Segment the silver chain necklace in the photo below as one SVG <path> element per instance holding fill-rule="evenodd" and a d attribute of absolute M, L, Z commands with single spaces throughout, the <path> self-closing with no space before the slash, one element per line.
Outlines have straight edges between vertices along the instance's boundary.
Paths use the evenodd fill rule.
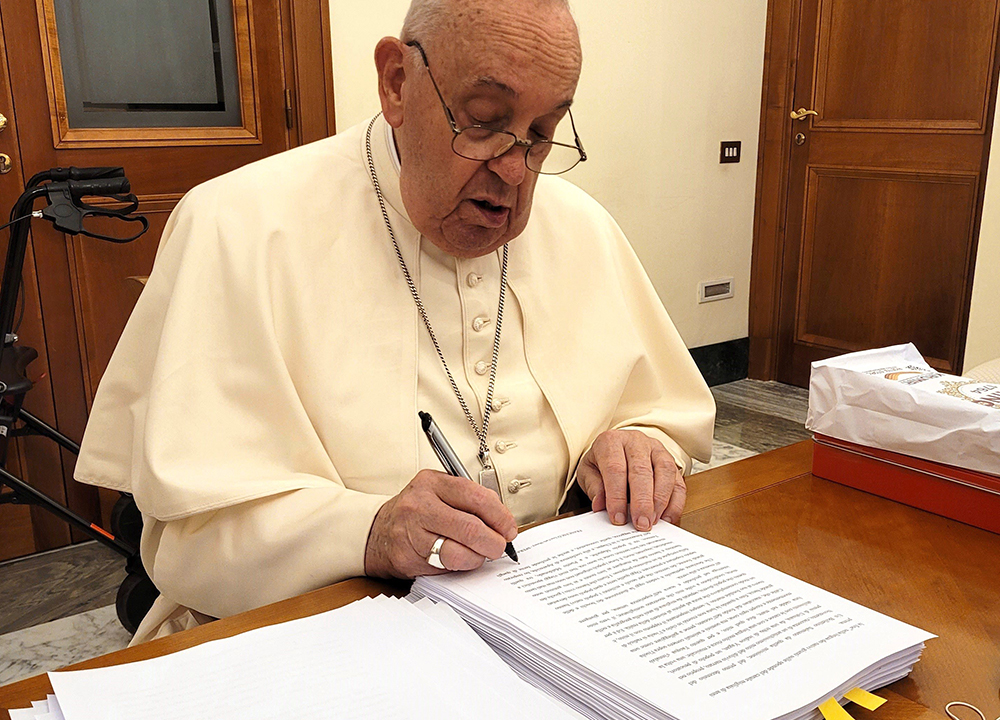
<path fill-rule="evenodd" d="M 502 329 L 503 311 L 507 281 L 508 255 L 508 245 L 504 243 L 496 327 L 494 337 L 488 389 L 481 428 L 476 422 L 448 366 L 412 277 L 406 265 L 392 228 L 374 165 L 371 142 L 371 134 L 378 115 L 369 124 L 366 134 L 366 149 L 369 172 L 376 193 L 383 218 L 408 287 L 452 388 L 466 416 L 479 441 L 479 459 L 483 466 L 480 476 L 480 482 L 488 487 L 496 485 L 496 476 L 490 458 L 487 440 Z"/>

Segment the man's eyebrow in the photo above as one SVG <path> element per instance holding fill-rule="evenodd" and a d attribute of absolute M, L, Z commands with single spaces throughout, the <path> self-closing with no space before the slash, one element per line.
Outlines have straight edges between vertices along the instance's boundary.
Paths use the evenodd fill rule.
<path fill-rule="evenodd" d="M 513 99 L 519 98 L 519 93 L 508 85 L 489 75 L 484 75 L 476 78 L 472 85 L 477 88 L 484 87 L 496 89 L 507 95 Z M 571 108 L 573 101 L 572 97 L 555 106 L 554 111 Z"/>
<path fill-rule="evenodd" d="M 519 98 L 519 93 L 508 85 L 488 75 L 486 76 L 479 76 L 473 83 L 473 87 L 487 87 L 499 90 L 514 99 Z"/>

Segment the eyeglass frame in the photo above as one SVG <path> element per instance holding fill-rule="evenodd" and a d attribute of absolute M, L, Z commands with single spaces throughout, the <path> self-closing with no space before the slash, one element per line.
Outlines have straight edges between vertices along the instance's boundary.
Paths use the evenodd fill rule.
<path fill-rule="evenodd" d="M 587 155 L 577 132 L 571 110 L 568 106 L 567 111 L 573 132 L 575 145 L 571 145 L 550 140 L 534 141 L 520 139 L 512 132 L 501 130 L 495 130 L 476 123 L 463 128 L 459 128 L 452 112 L 445 101 L 437 83 L 431 71 L 426 53 L 419 42 L 414 39 L 404 44 L 418 50 L 443 109 L 453 134 L 452 149 L 455 154 L 465 159 L 484 162 L 501 157 L 515 147 L 522 147 L 527 148 L 524 157 L 525 166 L 529 171 L 539 174 L 559 175 L 569 171 L 587 160 Z M 509 136 L 514 139 L 507 149 L 491 158 L 470 158 L 458 152 L 455 148 L 455 143 L 460 134 L 471 129 L 478 129 L 501 135 Z M 540 145 L 556 146 L 574 149 L 579 153 L 579 160 L 567 169 L 554 173 L 546 173 L 540 170 L 535 170 L 528 165 L 528 155 L 532 149 Z"/>

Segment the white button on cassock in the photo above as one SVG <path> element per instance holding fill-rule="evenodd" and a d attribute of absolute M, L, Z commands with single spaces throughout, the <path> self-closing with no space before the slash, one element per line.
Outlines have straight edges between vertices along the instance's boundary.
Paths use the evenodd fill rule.
<path fill-rule="evenodd" d="M 486 374 L 489 369 L 489 365 L 484 361 L 480 361 L 475 364 L 474 369 L 477 374 L 482 376 Z"/>
<path fill-rule="evenodd" d="M 477 286 L 483 280 L 482 276 L 476 273 L 469 273 L 467 276 L 467 283 L 468 287 L 473 288 Z"/>
<path fill-rule="evenodd" d="M 508 450 L 513 448 L 517 446 L 517 443 L 512 441 L 501 441 L 503 440 L 495 442 L 495 448 L 498 453 L 504 453 Z"/>
<path fill-rule="evenodd" d="M 474 331 L 479 332 L 490 322 L 490 318 L 483 316 L 475 318 L 472 324 Z"/>
<path fill-rule="evenodd" d="M 507 405 L 511 402 L 509 398 L 499 398 L 493 400 L 491 407 L 491 411 L 495 413 L 500 411 L 503 407 Z"/>
<path fill-rule="evenodd" d="M 527 479 L 516 479 L 510 482 L 507 489 L 509 493 L 516 494 L 522 488 L 531 485 L 531 480 L 526 478 Z"/>

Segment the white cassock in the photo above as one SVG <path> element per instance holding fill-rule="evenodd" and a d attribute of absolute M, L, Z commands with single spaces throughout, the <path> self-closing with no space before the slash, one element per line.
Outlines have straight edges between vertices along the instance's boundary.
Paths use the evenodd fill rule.
<path fill-rule="evenodd" d="M 478 441 L 458 404 L 402 275 L 370 179 L 365 150 L 365 123 L 338 135 L 249 165 L 193 189 L 177 206 L 165 229 L 152 272 L 96 394 L 76 471 L 77 481 L 132 492 L 145 520 L 140 550 L 145 568 L 162 593 L 136 635 L 137 642 L 364 574 L 365 545 L 374 515 L 423 468 L 441 469 L 420 427 L 417 410 L 430 412 L 475 477 Z M 636 428 L 662 441 L 682 469 L 710 456 L 715 402 L 622 232 L 607 212 L 583 191 L 559 177 L 540 176 L 527 229 L 510 243 L 508 285 L 489 441 L 506 503 L 521 524 L 554 515 L 573 479 L 578 461 L 601 432 L 613 428 Z M 499 294 L 501 251 L 471 260 L 449 257 L 419 235 L 408 219 L 399 192 L 399 169 L 388 125 L 379 117 L 372 134 L 373 155 L 392 226 L 456 381 L 478 422 L 484 409 Z"/>

